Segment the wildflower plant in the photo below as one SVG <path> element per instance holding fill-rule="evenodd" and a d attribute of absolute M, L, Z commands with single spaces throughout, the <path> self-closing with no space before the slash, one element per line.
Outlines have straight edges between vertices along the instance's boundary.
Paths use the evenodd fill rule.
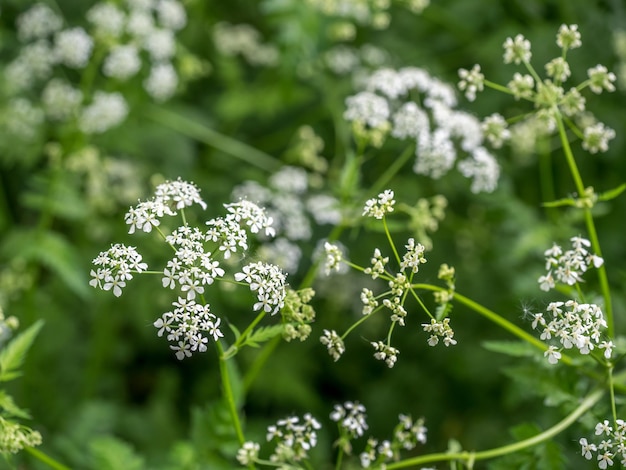
<path fill-rule="evenodd" d="M 210 340 L 217 344 L 224 335 L 222 328 L 222 318 L 211 311 L 210 304 L 205 301 L 214 282 L 227 282 L 247 287 L 257 297 L 251 309 L 260 314 L 243 334 L 234 329 L 238 338 L 227 354 L 234 354 L 247 340 L 253 345 L 257 340 L 251 330 L 266 314 L 275 315 L 284 307 L 288 289 L 286 276 L 278 266 L 259 261 L 241 265 L 235 273 L 232 261 L 245 259 L 244 255 L 250 248 L 249 234 L 263 234 L 270 237 L 275 234 L 271 217 L 267 216 L 264 209 L 249 201 L 244 200 L 224 205 L 227 215 L 207 220 L 205 229 L 190 226 L 186 221 L 185 209 L 198 204 L 203 210 L 207 207 L 195 185 L 180 180 L 164 182 L 155 189 L 155 196 L 130 208 L 125 217 L 129 234 L 157 232 L 174 253 L 162 271 L 150 271 L 135 247 L 115 244 L 94 259 L 90 285 L 120 296 L 135 274 L 148 273 L 161 275 L 162 288 L 176 291 L 177 299 L 171 303 L 173 308 L 154 322 L 158 337 L 165 336 L 179 361 L 197 352 L 206 352 Z M 303 302 L 310 298 L 310 293 L 291 296 L 290 319 L 299 319 L 290 324 L 290 337 L 294 335 L 293 330 L 301 331 L 314 317 L 312 310 L 305 315 L 297 315 L 304 309 Z M 160 224 L 164 216 L 172 217 L 180 215 L 182 224 L 168 234 Z M 232 273 L 228 280 L 225 267 Z M 275 328 L 269 335 L 280 334 Z"/>
<path fill-rule="evenodd" d="M 86 9 L 86 17 L 70 24 L 57 5 L 38 3 L 16 16 L 14 48 L 1 80 L 2 134 L 32 145 L 47 175 L 40 186 L 62 193 L 65 181 L 81 178 L 90 205 L 115 213 L 115 205 L 136 201 L 124 214 L 125 237 L 122 241 L 89 217 L 73 215 L 60 199 L 25 198 L 32 207 L 45 208 L 36 229 L 12 235 L 12 243 L 0 244 L 0 256 L 19 245 L 39 254 L 78 294 L 87 286 L 130 300 L 137 283 L 154 285 L 165 303 L 144 326 L 176 365 L 189 368 L 208 363 L 214 350 L 220 398 L 191 410 L 189 438 L 173 444 L 165 462 L 149 461 L 155 468 L 372 468 L 378 470 L 450 465 L 451 468 L 476 468 L 478 462 L 501 458 L 494 468 L 559 468 L 563 453 L 547 459 L 553 439 L 567 430 L 577 454 L 569 457 L 574 466 L 590 459 L 598 469 L 626 466 L 626 423 L 622 420 L 626 376 L 622 369 L 625 347 L 616 323 L 623 303 L 615 302 L 612 256 L 603 256 L 596 218 L 603 214 L 601 204 L 620 196 L 626 185 L 595 190 L 579 167 L 580 158 L 599 158 L 618 140 L 616 132 L 589 112 L 598 94 L 616 91 L 617 77 L 604 64 L 589 67 L 584 80 L 569 84 L 578 75 L 571 57 L 583 45 L 578 25 L 562 25 L 556 34 L 557 53 L 540 68 L 534 65 L 533 45 L 522 33 L 503 40 L 503 63 L 513 71 L 505 85 L 490 81 L 479 64 L 460 70 L 458 87 L 471 106 L 492 90 L 506 93 L 520 115 L 488 111 L 482 119 L 461 108 L 454 88 L 425 69 L 394 64 L 395 57 L 380 47 L 360 43 L 362 28 L 387 30 L 394 10 L 421 13 L 429 1 L 264 1 L 258 6 L 269 25 L 234 24 L 210 12 L 210 52 L 217 74 L 238 84 L 224 87 L 212 110 L 232 133 L 279 110 L 281 126 L 288 127 L 282 107 L 307 105 L 319 95 L 333 125 L 318 127 L 317 114 L 297 113 L 293 129 L 281 129 L 281 160 L 209 128 L 201 118 L 165 106 L 198 71 L 200 61 L 187 50 L 181 33 L 190 25 L 189 37 L 199 34 L 193 12 L 202 12 L 201 3 L 174 0 L 101 1 Z M 353 364 L 378 361 L 373 370 L 381 382 L 410 370 L 416 351 L 456 358 L 481 344 L 489 352 L 505 353 L 514 364 L 501 370 L 521 387 L 510 394 L 515 400 L 540 395 L 536 410 L 550 409 L 539 426 L 513 430 L 514 442 L 483 450 L 468 450 L 472 444 L 451 440 L 441 452 L 426 447 L 429 428 L 445 431 L 450 422 L 416 419 L 434 386 L 423 386 L 386 438 L 379 439 L 367 414 L 380 399 L 360 384 L 351 384 L 362 396 L 352 402 L 327 385 L 336 371 L 347 381 L 361 373 Z M 511 249 L 506 241 L 494 245 L 532 262 L 531 274 L 520 268 L 540 306 L 525 308 L 522 317 L 504 309 L 491 285 L 482 289 L 484 305 L 472 296 L 466 273 L 487 271 L 490 259 L 471 247 L 461 229 L 448 240 L 436 233 L 466 204 L 469 216 L 513 205 L 507 149 L 532 151 L 551 138 L 550 153 L 560 158 L 540 165 L 542 205 L 552 218 L 538 228 L 527 227 L 532 250 Z M 133 164 L 115 156 L 106 147 L 107 137 L 124 134 L 134 117 L 146 116 L 195 141 L 193 157 L 224 154 L 266 173 L 243 170 L 228 160 L 233 181 L 219 181 L 217 191 L 227 189 L 230 202 L 219 206 L 203 197 L 199 186 L 181 178 L 157 184 L 151 197 L 142 198 Z M 58 469 L 67 468 L 34 448 L 46 437 L 24 424 L 31 416 L 0 390 L 0 453 L 6 456 L 21 451 Z M 114 240 L 93 258 L 89 281 L 69 275 L 58 260 L 71 257 L 69 242 L 50 235 L 51 229 L 79 219 L 90 227 L 89 239 Z M 42 323 L 34 322 L 25 332 L 15 336 L 16 320 L 3 318 L 0 310 L 0 382 L 16 379 L 26 352 Z M 0 265 L 0 303 L 8 302 L 11 294 L 34 289 L 49 278 L 41 272 L 13 280 L 21 264 Z M 103 468 L 148 468 L 132 449 L 110 442 Z M 448 206 L 447 182 L 436 183 L 455 169 L 469 181 L 462 200 Z M 291 68 L 306 84 L 290 82 L 280 93 L 263 93 L 258 83 L 271 82 Z M 572 178 L 564 198 L 555 197 L 552 166 Z M 514 339 L 482 341 L 483 322 Z M 97 446 L 72 461 L 98 467 Z M 471 269 L 454 258 L 456 248 L 482 262 Z M 85 356 L 93 370 L 105 354 L 106 347 Z M 262 119 L 249 134 L 261 141 L 269 125 Z M 69 440 L 58 447 L 61 458 L 81 448 Z M 128 414 L 121 423 L 140 422 L 142 432 L 170 418 L 147 424 Z M 352 74 L 353 83 L 334 87 L 332 79 Z M 359 363 L 351 362 L 360 345 L 370 352 Z M 476 231 L 490 231 L 481 218 L 468 222 Z M 29 298 L 27 316 L 43 297 Z M 183 158 L 161 172 L 189 164 Z M 292 351 L 315 357 L 308 364 Z M 350 305 L 333 293 L 342 290 Z M 248 78 L 260 81 L 248 91 Z"/>

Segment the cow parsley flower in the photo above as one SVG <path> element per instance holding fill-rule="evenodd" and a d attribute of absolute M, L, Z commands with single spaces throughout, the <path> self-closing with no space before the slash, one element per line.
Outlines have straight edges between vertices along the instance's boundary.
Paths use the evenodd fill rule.
<path fill-rule="evenodd" d="M 589 87 L 593 93 L 600 94 L 604 90 L 611 92 L 615 91 L 615 87 L 612 83 L 617 79 L 614 73 L 608 71 L 606 67 L 602 65 L 598 65 L 589 69 L 588 68 Z"/>
<path fill-rule="evenodd" d="M 587 126 L 584 131 L 582 146 L 583 148 L 593 154 L 600 152 L 606 152 L 608 149 L 608 144 L 616 135 L 614 130 L 605 126 L 602 122 L 598 122 L 593 125 Z"/>
<path fill-rule="evenodd" d="M 129 44 L 130 45 L 119 45 L 114 47 L 104 61 L 103 68 L 104 75 L 124 81 L 132 77 L 138 73 L 141 68 L 141 62 L 137 48 L 133 45 Z"/>
<path fill-rule="evenodd" d="M 54 120 L 62 121 L 75 116 L 78 112 L 83 99 L 83 95 L 81 91 L 75 88 L 67 82 L 58 78 L 51 79 L 42 92 L 42 103 L 47 115 Z"/>
<path fill-rule="evenodd" d="M 546 267 L 547 273 L 539 278 L 538 281 L 542 290 L 547 291 L 555 287 L 555 283 L 558 282 L 569 285 L 573 285 L 578 282 L 582 282 L 582 275 L 592 266 L 597 268 L 601 266 L 604 262 L 602 258 L 589 252 L 588 249 L 591 244 L 587 239 L 577 236 L 570 239 L 572 243 L 572 249 L 564 251 L 561 246 L 554 243 L 552 247 L 544 252 L 546 259 Z"/>
<path fill-rule="evenodd" d="M 330 415 L 331 420 L 338 423 L 339 428 L 353 438 L 361 437 L 368 428 L 366 420 L 367 418 L 365 406 L 357 402 L 346 401 L 344 404 L 336 404 L 333 411 Z"/>
<path fill-rule="evenodd" d="M 529 62 L 531 58 L 531 43 L 521 34 L 517 34 L 514 39 L 508 37 L 503 45 L 505 50 L 504 57 L 504 62 L 507 64 L 512 62 L 519 65 L 522 62 Z"/>
<path fill-rule="evenodd" d="M 209 338 L 217 341 L 224 336 L 220 329 L 221 319 L 210 312 L 210 305 L 197 303 L 192 299 L 179 298 L 172 304 L 175 308 L 165 313 L 153 323 L 158 332 L 159 337 L 165 335 L 168 341 L 174 344 L 169 347 L 174 352 L 178 360 L 182 360 L 187 357 L 191 357 L 193 352 L 206 352 Z"/>
<path fill-rule="evenodd" d="M 582 43 L 581 39 L 581 35 L 576 24 L 568 25 L 562 24 L 559 29 L 556 42 L 558 46 L 565 50 L 581 47 Z"/>
<path fill-rule="evenodd" d="M 338 335 L 336 331 L 324 329 L 323 334 L 320 338 L 320 342 L 325 345 L 327 349 L 329 354 L 336 363 L 339 359 L 345 351 L 345 347 L 342 338 Z"/>
<path fill-rule="evenodd" d="M 477 92 L 483 91 L 484 87 L 484 75 L 482 74 L 480 65 L 475 64 L 471 70 L 460 68 L 458 74 L 461 80 L 458 84 L 458 88 L 465 93 L 466 98 L 470 101 L 474 101 L 476 97 Z"/>
<path fill-rule="evenodd" d="M 113 244 L 109 250 L 100 253 L 92 262 L 97 267 L 89 273 L 93 277 L 89 283 L 92 287 L 101 289 L 106 291 L 111 290 L 116 297 L 122 296 L 122 289 L 126 286 L 126 282 L 132 279 L 134 273 L 140 273 L 147 270 L 148 267 L 146 263 L 142 261 L 142 256 L 137 252 L 135 247 L 128 246 L 121 244 Z"/>
<path fill-rule="evenodd" d="M 389 105 L 386 99 L 368 91 L 364 91 L 357 94 L 346 99 L 346 110 L 344 113 L 344 118 L 349 121 L 355 121 L 360 122 L 372 128 L 377 128 L 388 124 L 390 113 Z"/>
<path fill-rule="evenodd" d="M 63 19 L 47 5 L 42 3 L 37 3 L 19 16 L 16 21 L 18 36 L 20 40 L 24 42 L 32 40 L 45 38 L 51 34 L 60 30 L 63 25 Z"/>
<path fill-rule="evenodd" d="M 362 213 L 363 216 L 372 217 L 378 219 L 382 219 L 387 214 L 393 212 L 395 201 L 393 198 L 395 193 L 392 190 L 388 189 L 378 195 L 378 197 L 367 200 Z"/>
<path fill-rule="evenodd" d="M 173 66 L 169 63 L 158 63 L 160 64 L 153 65 L 148 76 L 144 82 L 144 86 L 149 95 L 158 102 L 162 102 L 165 101 L 173 96 L 178 86 L 178 76 Z"/>
<path fill-rule="evenodd" d="M 112 128 L 115 127 L 125 120 L 128 114 L 129 110 L 127 103 L 122 94 L 118 92 L 109 93 L 101 91 L 96 91 L 93 97 L 91 104 L 84 108 L 79 118 L 79 129 L 86 134 L 96 134 L 103 133 Z"/>
<path fill-rule="evenodd" d="M 579 440 L 581 448 L 581 455 L 588 460 L 592 460 L 596 456 L 596 463 L 599 469 L 604 470 L 614 465 L 614 460 L 618 460 L 621 466 L 626 465 L 626 424 L 624 420 L 617 418 L 613 424 L 607 420 L 597 423 L 595 430 L 595 436 L 602 436 L 602 440 L 597 444 L 589 441 L 584 437 Z"/>
<path fill-rule="evenodd" d="M 55 45 L 54 54 L 57 61 L 69 67 L 78 69 L 83 68 L 87 65 L 94 45 L 93 40 L 82 27 L 75 27 L 57 33 L 55 37 Z"/>
<path fill-rule="evenodd" d="M 261 310 L 272 315 L 276 314 L 283 307 L 286 294 L 286 276 L 278 266 L 273 265 L 260 262 L 255 262 L 242 267 L 242 271 L 234 275 L 235 280 L 239 282 L 244 282 L 248 284 L 251 291 L 256 292 L 258 301 L 253 305 L 253 310 L 257 311 Z"/>

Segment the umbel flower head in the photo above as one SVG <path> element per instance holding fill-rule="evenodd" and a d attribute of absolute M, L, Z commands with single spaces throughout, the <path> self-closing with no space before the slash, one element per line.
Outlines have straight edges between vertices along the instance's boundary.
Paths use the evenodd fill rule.
<path fill-rule="evenodd" d="M 173 303 L 173 309 L 163 314 L 154 324 L 159 336 L 165 336 L 179 360 L 189 357 L 194 353 L 206 351 L 209 338 L 215 341 L 224 336 L 220 328 L 222 320 L 210 310 L 210 305 L 204 301 L 207 287 L 226 276 L 226 272 L 221 263 L 237 253 L 248 251 L 248 233 L 273 236 L 272 218 L 266 215 L 264 209 L 249 201 L 244 200 L 224 205 L 227 212 L 225 216 L 212 219 L 207 222 L 205 230 L 188 225 L 183 213 L 183 224 L 165 235 L 161 228 L 161 220 L 166 216 L 172 217 L 197 203 L 204 210 L 206 206 L 196 185 L 179 179 L 161 184 L 156 188 L 154 197 L 146 201 L 141 201 L 126 214 L 125 219 L 131 235 L 139 231 L 148 233 L 155 229 L 174 253 L 163 268 L 161 282 L 163 288 L 177 291 L 178 300 Z M 149 268 L 135 248 L 116 243 L 108 250 L 99 254 L 94 260 L 95 269 L 91 271 L 91 286 L 113 291 L 115 296 L 120 296 L 128 281 L 136 274 L 145 272 Z M 240 267 L 240 271 L 233 274 L 234 282 L 247 285 L 257 298 L 251 310 L 275 314 L 283 308 L 286 295 L 286 276 L 277 266 L 258 261 Z"/>

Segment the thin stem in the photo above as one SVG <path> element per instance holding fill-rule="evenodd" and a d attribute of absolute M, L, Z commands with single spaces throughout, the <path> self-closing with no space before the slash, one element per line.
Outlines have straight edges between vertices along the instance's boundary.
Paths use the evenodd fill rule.
<path fill-rule="evenodd" d="M 225 153 L 268 172 L 273 172 L 278 170 L 281 166 L 281 162 L 277 159 L 263 152 L 240 141 L 227 136 L 216 131 L 202 124 L 196 120 L 179 113 L 161 107 L 151 106 L 147 108 L 146 114 L 148 118 L 187 136 L 193 138 Z"/>
<path fill-rule="evenodd" d="M 378 194 L 385 188 L 388 183 L 400 170 L 414 153 L 415 149 L 415 145 L 409 145 L 401 155 L 393 161 L 374 183 L 370 186 L 369 192 L 374 195 Z"/>
<path fill-rule="evenodd" d="M 472 300 L 454 291 L 453 299 L 475 311 L 521 339 L 538 348 L 544 351 L 548 348 L 542 341 L 536 338 L 514 324 L 503 318 L 503 317 Z M 446 291 L 447 289 L 438 286 L 427 284 L 415 284 L 411 286 L 416 289 L 424 289 L 434 291 Z M 568 356 L 563 354 L 560 361 L 571 366 L 573 360 Z"/>
<path fill-rule="evenodd" d="M 70 467 L 65 466 L 46 454 L 39 450 L 35 448 L 31 447 L 26 447 L 23 449 L 41 462 L 56 470 L 71 470 Z"/>
<path fill-rule="evenodd" d="M 220 374 L 223 387 L 223 395 L 227 402 L 230 413 L 235 429 L 236 434 L 240 445 L 244 444 L 245 440 L 234 397 L 229 373 L 228 372 L 227 359 L 224 358 L 224 351 L 220 341 L 215 342 L 218 353 Z"/>
<path fill-rule="evenodd" d="M 255 356 L 254 361 L 252 362 L 243 378 L 243 389 L 247 392 L 258 376 L 267 361 L 281 341 L 282 338 L 279 334 L 266 343 L 259 354 Z"/>
<path fill-rule="evenodd" d="M 401 260 L 390 233 L 388 227 L 387 223 L 386 218 L 384 215 L 382 219 L 385 233 L 386 235 L 393 252 L 395 257 L 398 264 L 401 264 Z"/>
<path fill-rule="evenodd" d="M 559 135 L 567 162 L 578 193 L 581 197 L 585 194 L 585 189 L 567 137 L 566 132 L 562 118 L 558 111 L 555 115 L 559 131 Z M 604 312 L 606 316 L 607 326 L 607 334 L 612 338 L 614 334 L 614 325 L 612 304 L 605 264 L 602 264 L 598 269 L 598 274 L 600 286 L 604 301 Z M 601 249 L 591 210 L 591 208 L 583 208 L 586 227 L 594 254 L 602 258 Z"/>
<path fill-rule="evenodd" d="M 539 444 L 552 438 L 576 422 L 580 417 L 597 403 L 604 394 L 604 390 L 600 388 L 589 394 L 574 411 L 561 421 L 549 429 L 530 438 L 511 444 L 496 448 L 478 452 L 438 453 L 412 458 L 399 462 L 387 464 L 387 469 L 390 470 L 417 466 L 426 463 L 442 461 L 455 461 L 459 460 L 467 462 L 472 462 L 480 460 L 484 460 L 510 454 Z"/>

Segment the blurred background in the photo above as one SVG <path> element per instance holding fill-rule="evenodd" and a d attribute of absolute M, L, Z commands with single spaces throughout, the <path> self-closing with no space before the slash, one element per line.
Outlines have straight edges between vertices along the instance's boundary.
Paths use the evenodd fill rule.
<path fill-rule="evenodd" d="M 91 63 L 47 64 L 34 46 L 48 40 L 26 31 L 22 15 L 34 5 L 32 1 L 2 0 L 0 12 L 0 307 L 25 327 L 42 318 L 46 322 L 29 355 L 21 378 L 6 387 L 33 416 L 32 426 L 43 434 L 42 450 L 72 468 L 228 468 L 237 445 L 220 400 L 218 362 L 212 351 L 179 362 L 151 324 L 171 306 L 172 292 L 156 289 L 154 276 L 136 276 L 120 298 L 88 287 L 91 259 L 117 242 L 137 246 L 154 270 L 167 258 L 149 234 L 128 236 L 123 214 L 140 198 L 149 197 L 156 184 L 179 177 L 197 184 L 209 208 L 191 214 L 192 221 L 219 216 L 246 181 L 272 188 L 272 176 L 286 164 L 306 169 L 311 194 L 331 195 L 347 207 L 361 207 L 378 176 L 406 150 L 406 142 L 389 139 L 381 149 L 368 149 L 355 183 L 345 184 L 345 173 L 355 149 L 349 125 L 343 118 L 346 97 L 357 92 L 364 76 L 379 68 L 418 67 L 455 86 L 459 70 L 479 63 L 487 79 L 505 85 L 521 67 L 502 64 L 502 43 L 519 32 L 531 41 L 534 67 L 542 74 L 544 64 L 560 53 L 554 39 L 560 24 L 578 24 L 584 46 L 568 53 L 573 86 L 585 80 L 587 69 L 601 63 L 618 76 L 616 93 L 587 96 L 588 110 L 617 133 L 607 153 L 591 155 L 572 143 L 585 183 L 600 192 L 620 186 L 626 175 L 624 127 L 626 120 L 626 5 L 620 1 L 557 0 L 463 1 L 459 0 L 328 2 L 311 0 L 181 1 L 185 16 L 154 10 L 153 21 L 169 27 L 173 51 L 142 50 L 140 69 L 130 79 L 105 70 L 102 57 L 114 44 L 132 40 L 132 31 L 114 34 L 92 17 L 95 2 L 43 1 L 63 22 L 62 28 L 81 27 L 94 39 Z M 288 415 L 310 412 L 324 423 L 315 468 L 326 468 L 336 434 L 328 418 L 333 404 L 353 399 L 366 405 L 371 436 L 388 439 L 400 412 L 425 417 L 429 441 L 419 452 L 444 451 L 453 438 L 466 450 L 497 447 L 557 422 L 564 414 L 553 388 L 561 386 L 563 397 L 583 394 L 586 386 L 566 369 L 547 369 L 541 357 L 524 361 L 483 348 L 484 341 L 514 338 L 460 305 L 451 314 L 458 346 L 429 348 L 419 324 L 427 320 L 420 312 L 409 312 L 408 326 L 393 337 L 401 353 L 393 370 L 373 359 L 369 341 L 381 339 L 388 327 L 385 318 L 373 319 L 348 338 L 345 355 L 335 364 L 318 340 L 324 328 L 342 331 L 360 316 L 359 291 L 372 280 L 350 273 L 314 280 L 317 319 L 308 342 L 279 343 L 248 391 L 244 408 L 247 436 L 263 440 L 265 427 Z M 565 209 L 544 209 L 540 202 L 572 195 L 575 190 L 557 140 L 548 138 L 522 147 L 505 146 L 495 153 L 502 170 L 497 190 L 491 194 L 471 194 L 467 180 L 453 172 L 438 180 L 413 174 L 411 158 L 387 185 L 407 205 L 443 193 L 449 202 L 420 273 L 423 282 L 435 282 L 440 263 L 456 267 L 458 291 L 531 331 L 525 312 L 542 308 L 548 300 L 535 281 L 543 272 L 543 250 L 586 231 L 579 213 Z M 53 78 L 62 79 L 90 98 L 98 91 L 124 96 L 127 112 L 104 131 L 86 127 L 84 109 L 69 117 L 55 116 L 52 95 L 43 93 Z M 625 247 L 623 229 L 624 197 L 596 206 L 597 226 L 614 295 L 617 333 L 624 332 Z M 578 468 L 577 428 L 527 456 L 528 468 Z M 459 108 L 482 118 L 496 111 L 509 118 L 532 110 L 507 95 L 486 89 L 471 103 L 459 94 Z M 386 248 L 383 233 L 356 225 L 344 231 L 341 240 L 356 263 L 367 264 L 374 247 Z M 247 301 L 216 285 L 209 296 L 213 311 L 240 328 L 252 319 Z M 295 242 L 303 254 L 288 280 L 294 288 L 303 283 L 318 241 L 329 235 L 333 226 L 312 221 L 310 235 Z M 177 75 L 173 88 L 160 92 L 147 86 L 154 66 L 165 58 Z M 235 360 L 243 372 L 264 350 L 246 349 Z M 23 454 L 14 461 L 18 468 L 46 468 Z M 417 232 L 400 223 L 394 233 L 399 244 Z M 554 194 L 548 196 L 540 183 L 540 172 L 551 174 Z M 511 460 L 490 463 L 490 468 L 523 468 Z M 130 17 L 132 1 L 109 2 Z M 566 449 L 571 461 L 563 464 L 556 449 Z M 269 200 L 281 197 L 281 187 L 273 187 Z M 113 453 L 124 458 L 117 467 L 110 457 Z M 103 113 L 94 122 L 105 122 L 111 115 Z M 342 10 L 342 3 L 362 6 Z"/>

